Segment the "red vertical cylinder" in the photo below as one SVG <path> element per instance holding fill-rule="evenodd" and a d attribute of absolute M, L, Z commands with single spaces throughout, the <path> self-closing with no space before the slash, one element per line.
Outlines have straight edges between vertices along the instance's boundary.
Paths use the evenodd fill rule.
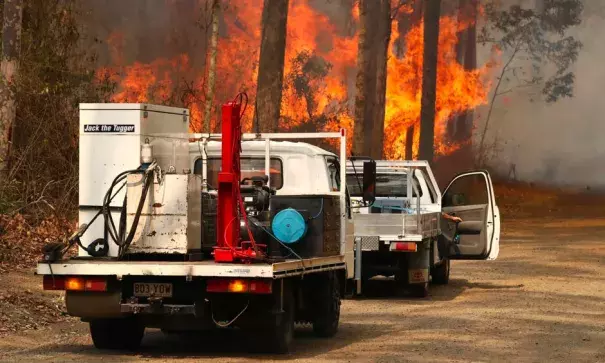
<path fill-rule="evenodd" d="M 240 118 L 241 106 L 233 102 L 222 105 L 222 168 L 218 175 L 218 199 L 217 222 L 217 248 L 215 251 L 215 261 L 233 261 L 233 249 L 239 247 L 239 230 L 238 201 L 241 175 L 240 174 L 240 163 L 241 131 Z"/>

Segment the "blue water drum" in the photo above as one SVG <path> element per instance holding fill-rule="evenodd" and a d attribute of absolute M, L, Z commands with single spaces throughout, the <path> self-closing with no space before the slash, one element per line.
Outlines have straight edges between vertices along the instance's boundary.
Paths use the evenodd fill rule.
<path fill-rule="evenodd" d="M 302 215 L 294 209 L 288 208 L 277 213 L 273 219 L 272 224 L 272 230 L 275 237 L 285 244 L 292 244 L 301 240 L 305 235 L 307 231 L 307 225 Z"/>

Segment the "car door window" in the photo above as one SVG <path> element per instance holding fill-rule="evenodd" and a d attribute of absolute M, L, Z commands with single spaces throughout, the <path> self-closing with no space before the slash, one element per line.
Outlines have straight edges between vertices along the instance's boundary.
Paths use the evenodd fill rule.
<path fill-rule="evenodd" d="M 443 207 L 451 207 L 475 205 L 484 205 L 489 203 L 489 199 L 488 190 L 485 178 L 482 174 L 474 174 L 470 175 L 465 175 L 454 180 L 445 193 L 443 200 Z"/>

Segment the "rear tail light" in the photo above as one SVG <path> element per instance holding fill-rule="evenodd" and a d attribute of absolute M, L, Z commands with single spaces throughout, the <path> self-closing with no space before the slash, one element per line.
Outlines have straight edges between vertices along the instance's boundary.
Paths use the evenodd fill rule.
<path fill-rule="evenodd" d="M 45 275 L 43 278 L 43 290 L 56 290 L 79 291 L 107 291 L 107 280 L 103 277 L 89 277 L 57 276 Z"/>
<path fill-rule="evenodd" d="M 84 278 L 78 277 L 68 277 L 65 281 L 65 290 L 70 291 L 84 291 L 85 289 L 85 282 Z"/>
<path fill-rule="evenodd" d="M 85 281 L 85 291 L 106 291 L 107 289 L 107 281 L 105 278 L 97 277 L 93 277 L 91 278 L 87 278 Z"/>
<path fill-rule="evenodd" d="M 390 250 L 393 251 L 412 252 L 416 252 L 417 250 L 417 244 L 414 242 L 391 242 L 390 246 Z"/>
<path fill-rule="evenodd" d="M 272 280 L 266 279 L 251 280 L 245 279 L 212 279 L 207 281 L 207 292 L 216 293 L 241 293 L 264 294 L 268 294 L 272 293 Z"/>

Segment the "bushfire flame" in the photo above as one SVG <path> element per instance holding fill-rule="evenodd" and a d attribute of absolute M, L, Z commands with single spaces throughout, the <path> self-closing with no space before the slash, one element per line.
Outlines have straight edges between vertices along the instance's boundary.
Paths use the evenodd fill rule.
<path fill-rule="evenodd" d="M 291 1 L 288 15 L 287 38 L 280 126 L 281 130 L 322 131 L 335 131 L 342 127 L 348 129 L 348 136 L 353 136 L 353 112 L 354 84 L 358 40 L 356 35 L 341 35 L 329 17 L 309 6 L 309 0 Z M 119 44 L 121 37 L 117 31 L 107 39 L 114 64 L 110 67 L 98 68 L 97 79 L 113 81 L 117 86 L 111 100 L 115 102 L 152 102 L 180 104 L 191 109 L 191 130 L 202 131 L 206 73 L 191 69 L 188 56 L 183 55 L 170 59 L 158 59 L 149 64 L 136 63 L 123 65 Z M 245 115 L 244 125 L 245 131 L 251 131 L 253 117 L 261 31 L 262 0 L 244 0 L 226 9 L 223 15 L 227 30 L 226 35 L 219 38 L 217 57 L 216 84 L 210 130 L 217 132 L 220 120 L 220 104 L 242 90 L 249 94 L 251 105 Z M 398 36 L 396 22 L 393 26 L 387 69 L 387 84 L 384 151 L 388 159 L 403 159 L 407 128 L 414 124 L 418 130 L 420 115 L 423 48 L 423 24 L 416 25 L 405 35 L 406 51 L 401 59 L 394 55 L 393 46 Z M 486 102 L 489 86 L 486 75 L 487 67 L 469 71 L 456 61 L 457 32 L 469 26 L 444 15 L 440 24 L 435 132 L 435 152 L 442 155 L 450 153 L 460 146 L 446 143 L 445 131 L 448 119 L 459 113 L 472 109 Z M 358 22 L 358 8 L 352 8 L 351 19 Z M 415 132 L 414 151 L 418 148 L 419 133 Z"/>

